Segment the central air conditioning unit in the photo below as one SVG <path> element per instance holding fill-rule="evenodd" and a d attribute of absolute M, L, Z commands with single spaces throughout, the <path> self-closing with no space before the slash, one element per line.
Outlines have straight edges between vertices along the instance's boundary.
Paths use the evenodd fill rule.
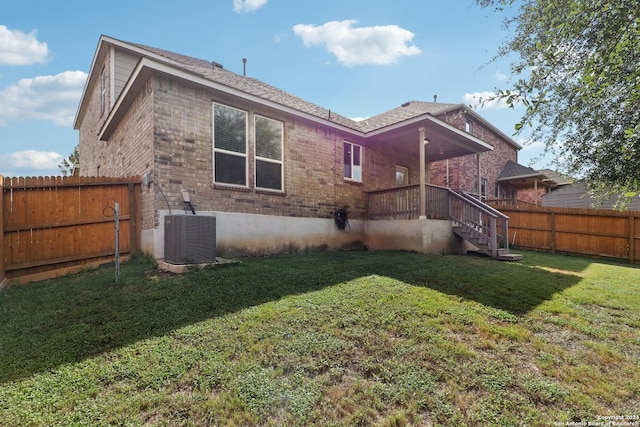
<path fill-rule="evenodd" d="M 166 262 L 173 264 L 189 264 L 212 263 L 216 261 L 216 219 L 214 216 L 192 215 L 169 215 L 164 217 L 164 258 Z"/>

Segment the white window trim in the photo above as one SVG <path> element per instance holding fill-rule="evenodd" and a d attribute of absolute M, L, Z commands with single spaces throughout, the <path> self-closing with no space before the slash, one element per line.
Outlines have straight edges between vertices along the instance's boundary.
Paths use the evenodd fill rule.
<path fill-rule="evenodd" d="M 402 186 L 409 185 L 409 168 L 405 166 L 397 165 L 395 166 L 396 176 L 396 186 Z M 403 173 L 405 178 L 406 183 L 405 185 L 404 181 L 402 185 L 398 185 L 397 180 L 397 175 L 398 171 Z"/>
<path fill-rule="evenodd" d="M 249 120 L 247 111 L 240 109 L 222 103 L 214 102 L 212 104 L 212 136 L 213 160 L 212 164 L 213 176 L 213 182 L 215 185 L 239 188 L 249 188 L 249 177 L 248 170 L 249 172 L 248 140 L 249 132 L 248 128 Z M 217 148 L 215 144 L 215 106 L 218 105 L 244 113 L 245 117 L 245 153 L 240 153 L 233 151 Z M 245 185 L 234 184 L 222 182 L 217 182 L 215 178 L 216 175 L 215 170 L 215 156 L 217 152 L 245 158 Z"/>
<path fill-rule="evenodd" d="M 343 164 L 343 177 L 345 181 L 358 182 L 358 183 L 363 182 L 364 147 L 358 144 L 348 141 L 344 141 L 343 146 L 342 160 Z M 360 179 L 357 179 L 344 176 L 344 148 L 348 144 L 352 146 L 352 147 L 357 146 L 360 150 Z M 354 151 L 352 148 L 351 153 L 351 174 L 353 177 L 353 155 Z"/>
<path fill-rule="evenodd" d="M 101 115 L 105 113 L 107 109 L 107 77 L 106 66 L 103 66 L 100 75 L 100 113 Z"/>
<path fill-rule="evenodd" d="M 465 131 L 470 134 L 473 135 L 474 128 L 474 124 L 473 121 L 467 118 L 465 124 Z"/>
<path fill-rule="evenodd" d="M 254 150 L 254 184 L 256 190 L 265 191 L 284 193 L 284 160 L 283 162 L 284 154 L 284 123 L 281 121 L 257 114 L 254 114 L 254 126 L 253 130 Z M 274 122 L 279 123 L 281 127 L 281 134 L 280 149 L 281 157 L 280 161 L 263 157 L 257 155 L 256 126 L 256 120 L 258 117 L 264 119 Z M 263 187 L 259 187 L 257 181 L 257 160 L 258 160 L 270 163 L 280 164 L 280 189 L 276 189 Z"/>

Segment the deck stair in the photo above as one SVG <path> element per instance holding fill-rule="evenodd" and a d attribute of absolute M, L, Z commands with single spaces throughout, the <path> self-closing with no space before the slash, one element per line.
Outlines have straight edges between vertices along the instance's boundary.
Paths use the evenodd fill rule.
<path fill-rule="evenodd" d="M 508 217 L 490 206 L 485 204 L 473 196 L 467 193 L 456 194 L 451 199 L 450 215 L 453 225 L 453 232 L 468 242 L 477 247 L 479 252 L 501 261 L 516 261 L 524 258 L 521 254 L 510 253 L 508 242 Z"/>

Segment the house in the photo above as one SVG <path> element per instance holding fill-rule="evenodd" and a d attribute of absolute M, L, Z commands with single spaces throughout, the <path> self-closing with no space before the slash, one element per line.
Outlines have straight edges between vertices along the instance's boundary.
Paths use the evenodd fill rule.
<path fill-rule="evenodd" d="M 99 40 L 74 123 L 79 133 L 80 175 L 144 176 L 142 200 L 142 248 L 160 258 L 164 256 L 164 217 L 169 214 L 189 214 L 182 196 L 187 193 L 197 215 L 216 216 L 216 243 L 219 255 L 276 253 L 321 248 L 338 249 L 345 248 L 404 249 L 438 253 L 463 251 L 468 245 L 452 231 L 449 197 L 467 204 L 450 190 L 478 193 L 497 185 L 498 172 L 507 161 L 517 161 L 518 145 L 467 106 L 413 101 L 364 121 L 354 121 L 253 78 L 232 72 L 217 63 L 103 36 Z M 342 208 L 348 215 L 348 226 L 337 228 L 333 216 Z M 489 220 L 468 229 L 488 228 Z"/>
<path fill-rule="evenodd" d="M 614 196 L 602 201 L 598 201 L 590 192 L 585 181 L 579 181 L 569 185 L 565 185 L 557 188 L 546 194 L 542 198 L 542 206 L 554 207 L 592 209 L 615 209 L 619 198 Z M 636 210 L 640 211 L 640 197 L 633 197 L 626 207 L 626 210 Z"/>
<path fill-rule="evenodd" d="M 509 160 L 505 164 L 497 178 L 495 199 L 490 202 L 507 203 L 511 203 L 524 202 L 539 206 L 542 205 L 543 196 L 553 189 L 571 183 L 572 179 L 550 169 L 535 170 L 532 168 L 521 165 L 513 161 Z"/>

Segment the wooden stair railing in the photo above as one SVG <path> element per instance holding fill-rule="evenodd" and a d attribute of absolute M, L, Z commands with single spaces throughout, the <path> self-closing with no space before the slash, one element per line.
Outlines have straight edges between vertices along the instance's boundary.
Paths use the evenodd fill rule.
<path fill-rule="evenodd" d="M 479 200 L 466 192 L 458 193 L 450 191 L 450 218 L 453 223 L 453 232 L 474 245 L 482 252 L 495 259 L 504 260 L 521 260 L 523 255 L 510 253 L 508 239 L 508 216 Z"/>

